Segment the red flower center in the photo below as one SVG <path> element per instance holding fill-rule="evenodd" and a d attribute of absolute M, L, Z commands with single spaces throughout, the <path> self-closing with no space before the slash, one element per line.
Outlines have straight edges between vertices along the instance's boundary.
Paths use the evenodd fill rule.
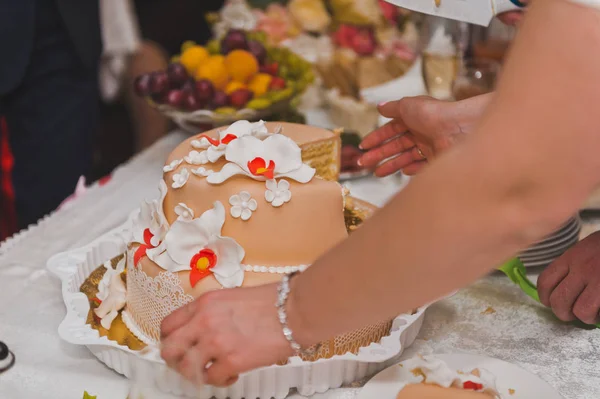
<path fill-rule="evenodd" d="M 134 254 L 134 266 L 138 267 L 137 266 L 141 259 L 146 256 L 146 253 L 149 248 L 149 247 L 143 244 L 141 244 L 137 249 Z"/>
<path fill-rule="evenodd" d="M 256 176 L 263 176 L 269 179 L 273 179 L 274 175 L 275 163 L 271 160 L 267 166 L 265 159 L 258 157 L 248 162 L 248 168 L 251 173 Z"/>
<path fill-rule="evenodd" d="M 144 230 L 143 235 L 143 240 L 147 247 L 153 248 L 155 247 L 151 244 L 151 241 L 154 236 L 153 232 L 152 234 L 149 228 L 148 228 Z"/>
<path fill-rule="evenodd" d="M 472 381 L 467 381 L 463 383 L 463 388 L 466 390 L 470 390 L 479 391 L 483 389 L 483 385 Z"/>
<path fill-rule="evenodd" d="M 191 271 L 190 276 L 190 281 L 192 288 L 202 279 L 210 275 L 211 274 L 211 270 L 216 264 L 218 259 L 216 254 L 212 250 L 208 249 L 203 249 L 193 256 L 190 262 Z"/>
<path fill-rule="evenodd" d="M 221 141 L 222 144 L 228 144 L 232 141 L 238 138 L 236 135 L 232 134 L 227 134 Z"/>

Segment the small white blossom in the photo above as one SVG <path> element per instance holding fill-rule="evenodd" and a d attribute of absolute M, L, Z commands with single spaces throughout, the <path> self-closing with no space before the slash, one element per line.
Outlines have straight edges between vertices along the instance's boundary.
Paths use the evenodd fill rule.
<path fill-rule="evenodd" d="M 291 200 L 291 191 L 289 190 L 290 186 L 289 182 L 286 180 L 279 180 L 279 183 L 274 179 L 266 181 L 266 185 L 267 189 L 265 192 L 265 200 L 270 203 L 271 203 L 273 207 L 279 207 Z"/>
<path fill-rule="evenodd" d="M 170 163 L 169 164 L 164 166 L 163 168 L 163 172 L 168 173 L 166 172 L 170 172 L 176 169 L 176 168 L 184 161 L 180 159 L 178 160 L 174 160 Z"/>
<path fill-rule="evenodd" d="M 250 219 L 253 213 L 257 208 L 257 201 L 251 197 L 250 193 L 246 191 L 242 191 L 237 195 L 232 195 L 229 200 L 229 202 L 232 206 L 230 212 L 231 216 L 235 218 L 240 218 L 245 221 Z"/>
<path fill-rule="evenodd" d="M 187 182 L 189 178 L 189 172 L 187 168 L 182 168 L 180 172 L 173 175 L 172 180 L 173 178 L 172 188 L 177 189 L 183 187 Z"/>
<path fill-rule="evenodd" d="M 174 210 L 175 212 L 178 216 L 178 220 L 182 220 L 191 221 L 194 217 L 194 211 L 185 204 L 183 203 L 178 203 L 180 204 L 176 205 Z"/>
<path fill-rule="evenodd" d="M 192 165 L 200 165 L 208 163 L 208 158 L 206 152 L 206 151 L 199 152 L 194 150 L 184 157 L 185 162 Z"/>
<path fill-rule="evenodd" d="M 192 169 L 192 173 L 197 176 L 202 177 L 206 177 L 215 172 L 212 170 L 207 169 L 204 167 L 200 167 L 196 169 Z"/>

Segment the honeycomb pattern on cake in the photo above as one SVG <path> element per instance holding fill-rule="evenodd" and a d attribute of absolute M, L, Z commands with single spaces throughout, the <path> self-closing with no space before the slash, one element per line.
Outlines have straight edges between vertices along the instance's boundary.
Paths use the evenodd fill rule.
<path fill-rule="evenodd" d="M 384 337 L 389 335 L 394 321 L 390 320 L 371 325 L 348 333 L 337 336 L 329 340 L 313 346 L 310 351 L 316 348 L 316 352 L 311 356 L 301 356 L 302 360 L 309 361 L 314 361 L 320 359 L 327 359 L 337 355 L 343 355 L 347 353 L 357 354 L 360 348 L 368 346 L 372 343 L 378 343 Z"/>

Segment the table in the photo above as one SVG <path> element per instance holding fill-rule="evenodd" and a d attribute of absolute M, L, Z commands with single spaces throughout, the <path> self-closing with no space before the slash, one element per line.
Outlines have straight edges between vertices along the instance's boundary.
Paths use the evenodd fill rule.
<path fill-rule="evenodd" d="M 85 389 L 103 399 L 125 399 L 128 387 L 126 380 L 96 360 L 87 349 L 61 342 L 57 334 L 57 327 L 65 313 L 59 282 L 46 271 L 45 262 L 53 254 L 86 244 L 110 229 L 121 224 L 143 199 L 155 197 L 163 163 L 167 155 L 185 136 L 182 132 L 174 132 L 115 171 L 112 181 L 104 187 L 94 187 L 70 206 L 46 218 L 33 228 L 0 246 L 0 340 L 5 341 L 17 356 L 16 367 L 0 376 L 0 398 L 15 399 L 80 399 Z M 504 277 L 493 274 L 462 290 L 454 296 L 437 303 L 428 310 L 422 332 L 411 351 L 446 353 L 475 353 L 494 357 L 518 364 L 549 382 L 567 399 L 598 398 L 600 391 L 600 331 L 579 329 L 557 322 L 548 310 L 530 300 Z M 368 179 L 348 183 L 353 194 L 380 205 L 406 184 L 406 180 L 394 177 L 382 180 Z M 354 398 L 358 389 L 345 388 L 314 397 L 333 399 Z M 495 313 L 484 313 L 487 308 L 495 309 Z"/>

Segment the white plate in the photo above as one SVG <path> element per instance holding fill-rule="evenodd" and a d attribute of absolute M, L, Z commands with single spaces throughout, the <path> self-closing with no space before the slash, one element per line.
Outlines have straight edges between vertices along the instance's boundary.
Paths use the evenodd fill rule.
<path fill-rule="evenodd" d="M 533 260 L 547 258 L 557 257 L 561 255 L 573 246 L 578 243 L 580 237 L 575 237 L 570 241 L 566 242 L 558 246 L 541 251 L 525 251 L 518 255 L 519 258 L 524 259 Z"/>
<path fill-rule="evenodd" d="M 537 376 L 516 365 L 496 359 L 482 356 L 465 354 L 451 354 L 434 356 L 444 361 L 451 367 L 463 371 L 470 371 L 475 368 L 485 369 L 495 375 L 497 388 L 504 399 L 565 399 L 548 384 Z M 356 399 L 395 399 L 403 385 L 401 381 L 406 380 L 406 374 L 411 371 L 396 365 L 383 371 L 370 380 L 361 391 Z M 514 394 L 510 396 L 509 389 L 514 389 Z"/>
<path fill-rule="evenodd" d="M 560 236 L 553 237 L 552 239 L 548 239 L 533 245 L 524 251 L 533 250 L 544 250 L 565 242 L 579 236 L 581 228 L 581 226 L 578 222 L 577 224 L 573 225 L 569 231 L 561 234 Z"/>

